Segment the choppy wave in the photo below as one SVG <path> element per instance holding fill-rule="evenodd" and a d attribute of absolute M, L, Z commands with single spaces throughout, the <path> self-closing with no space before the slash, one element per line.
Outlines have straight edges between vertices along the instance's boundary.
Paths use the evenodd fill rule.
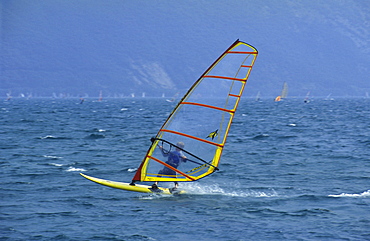
<path fill-rule="evenodd" d="M 257 135 L 252 138 L 253 140 L 257 140 L 270 137 L 270 135 L 268 134 L 261 134 Z"/>
<path fill-rule="evenodd" d="M 62 157 L 55 156 L 49 155 L 43 155 L 43 157 L 51 159 L 62 159 Z"/>
<path fill-rule="evenodd" d="M 100 134 L 91 134 L 87 136 L 86 135 L 85 139 L 101 139 L 105 138 L 105 136 Z"/>
<path fill-rule="evenodd" d="M 87 171 L 85 169 L 81 168 L 76 168 L 71 166 L 65 171 L 70 172 L 82 172 Z"/>
<path fill-rule="evenodd" d="M 104 105 L 91 103 L 75 105 L 76 101 L 60 100 L 53 104 L 49 100 L 13 101 L 7 107 L 13 114 L 4 116 L 0 121 L 0 164 L 3 178 L 0 192 L 4 222 L 2 229 L 2 237 L 11 240 L 57 239 L 80 240 L 148 240 L 150 236 L 157 240 L 189 240 L 193 239 L 204 240 L 230 240 L 230 230 L 243 230 L 232 234 L 234 240 L 243 240 L 249 237 L 254 240 L 318 240 L 322 239 L 339 240 L 367 240 L 369 223 L 368 215 L 370 190 L 367 186 L 369 179 L 370 134 L 368 126 L 369 102 L 353 101 L 309 102 L 316 109 L 309 109 L 302 101 L 288 100 L 278 106 L 273 102 L 254 103 L 247 100 L 241 102 L 238 113 L 249 113 L 245 117 L 237 114 L 219 166 L 220 170 L 198 182 L 179 183 L 181 189 L 187 191 L 190 195 L 152 195 L 145 193 L 128 192 L 95 184 L 81 177 L 78 172 L 94 171 L 95 175 L 115 180 L 130 180 L 137 169 L 150 144 L 149 138 L 156 133 L 173 108 L 163 104 L 164 99 L 135 101 L 119 99 L 106 101 Z M 94 229 L 81 224 L 81 220 L 98 225 Z M 91 134 L 99 135 L 103 138 L 84 139 Z M 310 117 L 296 120 L 297 113 Z M 161 186 L 172 187 L 173 183 L 162 182 Z M 36 120 L 31 123 L 20 121 L 21 119 Z M 176 223 L 175 228 L 168 228 L 171 223 Z M 121 107 L 129 110 L 120 112 Z M 114 227 L 107 231 L 106 226 Z M 133 112 L 142 108 L 146 110 Z"/>
<path fill-rule="evenodd" d="M 68 140 L 72 138 L 64 137 L 59 137 L 51 135 L 47 135 L 43 137 L 39 137 L 39 139 L 55 140 Z"/>
<path fill-rule="evenodd" d="M 95 128 L 91 131 L 96 132 L 105 132 L 108 130 L 99 128 Z M 89 132 L 92 130 L 88 130 Z"/>
<path fill-rule="evenodd" d="M 59 167 L 63 166 L 63 164 L 53 163 L 48 164 L 54 166 Z"/>
<path fill-rule="evenodd" d="M 330 197 L 352 197 L 359 198 L 366 197 L 370 197 L 370 190 L 368 190 L 362 193 L 358 194 L 356 194 L 344 193 L 336 195 L 327 195 Z"/>

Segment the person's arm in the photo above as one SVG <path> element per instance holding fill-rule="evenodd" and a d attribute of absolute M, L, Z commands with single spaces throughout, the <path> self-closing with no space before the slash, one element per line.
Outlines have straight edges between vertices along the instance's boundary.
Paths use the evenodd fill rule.
<path fill-rule="evenodd" d="M 163 146 L 159 146 L 159 147 L 161 151 L 163 156 L 166 157 L 170 154 L 169 153 L 164 151 Z"/>
<path fill-rule="evenodd" d="M 181 157 L 183 162 L 186 162 L 187 161 L 187 157 L 181 152 Z"/>

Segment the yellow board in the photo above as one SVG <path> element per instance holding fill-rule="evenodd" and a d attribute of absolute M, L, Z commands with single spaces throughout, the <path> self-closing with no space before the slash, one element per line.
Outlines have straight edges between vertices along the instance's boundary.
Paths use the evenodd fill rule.
<path fill-rule="evenodd" d="M 166 188 L 158 187 L 159 190 L 152 190 L 151 186 L 145 185 L 141 185 L 135 184 L 137 185 L 133 186 L 128 183 L 119 182 L 107 180 L 102 179 L 89 176 L 82 173 L 79 174 L 89 180 L 99 184 L 114 188 L 130 191 L 146 193 L 166 194 L 168 195 L 179 194 L 183 194 L 186 192 L 183 190 L 176 190 L 174 191 L 168 188 Z"/>

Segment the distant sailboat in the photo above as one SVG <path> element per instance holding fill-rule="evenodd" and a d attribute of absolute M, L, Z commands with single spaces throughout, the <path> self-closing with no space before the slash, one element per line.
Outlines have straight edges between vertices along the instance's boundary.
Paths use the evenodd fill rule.
<path fill-rule="evenodd" d="M 327 100 L 333 100 L 335 99 L 331 97 L 331 93 L 324 99 Z"/>
<path fill-rule="evenodd" d="M 309 97 L 310 91 L 306 94 L 305 100 L 304 98 L 304 103 L 309 103 L 310 101 Z"/>
<path fill-rule="evenodd" d="M 100 91 L 99 97 L 98 101 L 102 101 L 103 99 L 102 91 Z"/>
<path fill-rule="evenodd" d="M 10 101 L 12 99 L 11 92 L 11 90 L 8 94 L 7 92 L 7 99 L 5 100 Z"/>
<path fill-rule="evenodd" d="M 255 99 L 256 102 L 260 101 L 260 91 L 258 91 L 258 92 Z"/>
<path fill-rule="evenodd" d="M 275 102 L 281 101 L 282 100 L 286 98 L 288 94 L 288 86 L 286 82 L 284 82 L 282 90 L 281 95 L 280 95 L 275 98 Z"/>

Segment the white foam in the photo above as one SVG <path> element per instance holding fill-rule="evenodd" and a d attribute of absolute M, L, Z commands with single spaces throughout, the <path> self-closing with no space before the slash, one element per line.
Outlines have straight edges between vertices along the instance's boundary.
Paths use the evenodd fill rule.
<path fill-rule="evenodd" d="M 191 195 L 215 195 L 235 197 L 255 197 L 260 198 L 273 197 L 277 197 L 278 195 L 275 190 L 272 189 L 268 191 L 256 191 L 248 189 L 247 191 L 236 191 L 230 192 L 223 189 L 216 184 L 208 185 L 203 185 L 192 183 L 180 183 L 179 189 L 186 191 L 186 194 Z M 169 198 L 174 197 L 171 195 L 152 194 L 148 195 L 140 196 L 139 199 L 151 200 L 156 199 Z M 166 186 L 162 186 L 169 188 L 173 185 L 169 184 Z"/>
<path fill-rule="evenodd" d="M 40 139 L 54 139 L 57 137 L 50 135 L 48 135 L 44 137 L 40 137 Z"/>
<path fill-rule="evenodd" d="M 233 197 L 274 197 L 278 196 L 278 195 L 275 190 L 272 189 L 267 191 L 257 191 L 249 189 L 241 191 L 239 188 L 237 191 L 233 191 L 225 190 L 218 185 L 216 184 L 209 185 L 189 184 L 183 184 L 185 185 L 181 185 L 181 189 L 184 189 L 187 193 L 191 194 L 212 195 L 232 196 Z"/>
<path fill-rule="evenodd" d="M 70 167 L 65 171 L 70 172 L 82 172 L 87 171 L 85 169 L 81 168 Z"/>
<path fill-rule="evenodd" d="M 62 157 L 55 156 L 47 155 L 43 155 L 43 157 L 53 159 L 62 159 Z"/>
<path fill-rule="evenodd" d="M 357 197 L 355 198 L 361 197 L 359 198 L 364 197 L 370 197 L 370 190 L 368 190 L 364 192 L 359 194 L 352 194 L 344 193 L 336 195 L 327 195 L 330 197 Z"/>
<path fill-rule="evenodd" d="M 137 168 L 130 168 L 126 170 L 129 172 L 133 172 L 137 171 Z"/>
<path fill-rule="evenodd" d="M 57 167 L 59 167 L 63 166 L 63 164 L 51 163 L 49 164 Z"/>
<path fill-rule="evenodd" d="M 224 195 L 230 196 L 241 197 L 276 197 L 279 195 L 273 190 L 271 190 L 271 192 L 256 191 L 250 190 L 246 192 L 235 192 L 225 193 Z"/>

